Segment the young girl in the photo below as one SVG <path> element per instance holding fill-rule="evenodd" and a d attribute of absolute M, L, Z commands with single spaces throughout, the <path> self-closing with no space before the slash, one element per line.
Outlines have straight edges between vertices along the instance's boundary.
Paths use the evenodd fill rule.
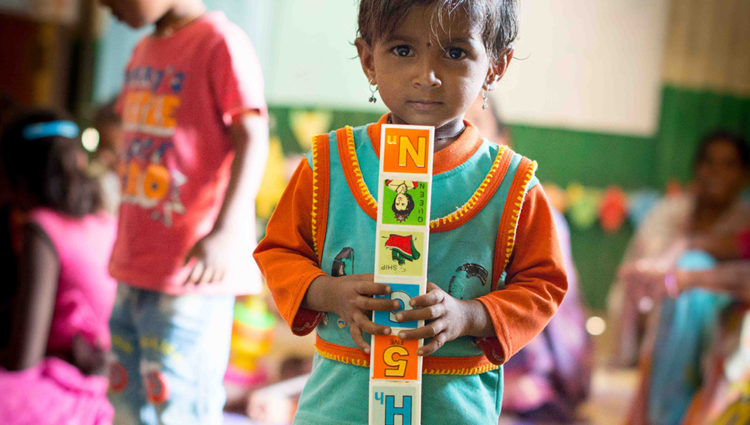
<path fill-rule="evenodd" d="M 100 197 L 97 184 L 83 172 L 86 158 L 80 149 L 77 125 L 55 113 L 41 110 L 29 113 L 10 124 L 0 140 L 0 155 L 3 173 L 12 192 L 15 207 L 27 212 L 28 219 L 23 231 L 23 244 L 19 259 L 19 279 L 13 319 L 11 340 L 0 367 L 0 419 L 3 424 L 104 424 L 111 423 L 113 412 L 106 398 L 107 381 L 104 376 L 105 352 L 109 346 L 108 322 L 115 294 L 115 282 L 108 276 L 107 265 L 116 230 L 115 219 L 99 211 Z"/>
<path fill-rule="evenodd" d="M 464 113 L 481 91 L 485 94 L 502 75 L 512 55 L 510 44 L 515 35 L 515 3 L 508 0 L 465 0 L 399 1 L 361 0 L 359 14 L 359 38 L 355 40 L 364 73 L 390 111 L 376 123 L 352 129 L 348 127 L 314 138 L 312 153 L 301 163 L 268 224 L 266 237 L 254 252 L 282 315 L 296 334 L 305 334 L 317 327 L 316 355 L 312 373 L 300 399 L 295 424 L 367 424 L 368 418 L 369 334 L 390 335 L 391 328 L 371 322 L 370 311 L 394 311 L 399 301 L 371 297 L 391 292 L 389 285 L 373 283 L 377 203 L 372 194 L 377 190 L 380 124 L 388 123 L 435 126 L 435 136 L 427 294 L 411 299 L 412 309 L 395 314 L 398 321 L 426 320 L 424 327 L 398 333 L 401 339 L 426 339 L 418 354 L 424 356 L 422 386 L 422 424 L 497 424 L 503 391 L 501 365 L 543 329 L 565 294 L 567 282 L 547 200 L 534 175 L 535 163 L 505 148 L 481 139 L 475 127 L 463 120 Z M 352 273 L 336 277 L 326 274 L 339 252 L 353 253 Z"/>

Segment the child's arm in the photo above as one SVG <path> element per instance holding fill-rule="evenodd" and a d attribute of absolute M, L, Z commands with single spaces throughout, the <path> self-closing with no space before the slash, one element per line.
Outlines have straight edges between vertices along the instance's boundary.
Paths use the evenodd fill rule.
<path fill-rule="evenodd" d="M 250 219 L 251 206 L 259 189 L 268 153 L 268 136 L 267 119 L 257 111 L 248 111 L 234 118 L 230 128 L 230 138 L 234 148 L 235 154 L 231 167 L 231 172 L 223 203 L 211 232 L 196 243 L 186 256 L 186 263 L 195 258 L 195 263 L 186 281 L 189 284 L 200 284 L 222 280 L 226 269 L 225 259 L 230 258 L 231 241 L 235 236 L 236 223 Z"/>
<path fill-rule="evenodd" d="M 42 230 L 33 225 L 26 225 L 23 236 L 23 250 L 19 260 L 19 289 L 15 305 L 11 338 L 6 360 L 4 366 L 9 370 L 22 370 L 38 364 L 44 357 L 51 323 L 53 315 L 59 270 L 59 261 L 54 247 Z"/>
<path fill-rule="evenodd" d="M 480 345 L 489 359 L 496 363 L 503 363 L 541 331 L 556 311 L 567 290 L 567 280 L 549 203 L 540 185 L 536 185 L 527 193 L 518 222 L 513 255 L 507 268 L 506 285 L 500 289 L 473 300 L 457 300 L 434 285 L 429 285 L 427 294 L 413 299 L 411 303 L 416 309 L 397 313 L 399 321 L 426 320 L 426 325 L 419 329 L 402 332 L 403 337 L 410 339 L 432 337 L 432 341 L 424 346 L 421 354 L 428 355 L 447 342 L 462 336 L 493 337 L 480 339 Z"/>
<path fill-rule="evenodd" d="M 385 334 L 390 331 L 389 327 L 374 325 L 364 312 L 368 310 L 394 310 L 396 303 L 390 300 L 376 300 L 368 296 L 387 293 L 388 289 L 385 285 L 373 283 L 372 275 L 357 275 L 332 277 L 321 270 L 318 258 L 313 247 L 312 222 L 312 170 L 305 159 L 297 168 L 268 223 L 265 236 L 256 249 L 254 255 L 270 289 L 280 313 L 295 334 L 302 335 L 309 333 L 322 318 L 322 312 L 336 312 L 350 325 L 352 337 L 361 349 L 367 350 L 368 345 L 362 340 L 360 329 L 372 333 Z"/>

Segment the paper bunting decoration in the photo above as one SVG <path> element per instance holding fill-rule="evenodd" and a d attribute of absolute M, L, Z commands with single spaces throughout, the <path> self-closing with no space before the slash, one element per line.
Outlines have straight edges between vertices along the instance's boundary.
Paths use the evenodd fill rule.
<path fill-rule="evenodd" d="M 680 181 L 672 179 L 667 182 L 666 189 L 666 197 L 673 197 L 679 195 L 683 192 L 683 187 Z"/>
<path fill-rule="evenodd" d="M 269 140 L 269 151 L 265 169 L 260 188 L 256 198 L 256 213 L 259 218 L 268 218 L 281 197 L 286 185 L 287 181 L 284 168 L 284 157 L 282 152 L 281 143 L 277 137 L 271 137 Z"/>
<path fill-rule="evenodd" d="M 569 204 L 568 215 L 572 223 L 578 228 L 584 230 L 589 229 L 597 221 L 597 215 L 601 198 L 601 192 L 594 189 L 584 189 L 581 185 L 579 194 L 577 188 L 574 188 L 576 202 L 572 202 L 570 197 L 568 199 Z M 568 194 L 570 195 L 571 191 L 569 185 Z"/>
<path fill-rule="evenodd" d="M 573 183 L 569 184 L 566 191 L 567 199 L 567 205 L 571 206 L 581 201 L 585 194 L 585 190 L 583 186 L 579 183 Z"/>
<path fill-rule="evenodd" d="M 333 116 L 330 111 L 292 111 L 290 114 L 290 124 L 292 131 L 303 150 L 307 150 L 311 148 L 312 138 L 316 135 L 326 133 L 329 129 Z"/>
<path fill-rule="evenodd" d="M 599 211 L 599 217 L 600 223 L 604 231 L 608 233 L 613 233 L 619 230 L 625 220 L 627 215 L 626 210 L 626 206 L 627 202 L 625 193 L 618 187 L 611 186 L 605 191 L 601 200 Z"/>
<path fill-rule="evenodd" d="M 566 192 L 561 189 L 560 187 L 553 183 L 548 182 L 543 184 L 544 190 L 553 208 L 562 213 L 565 213 L 567 208 L 567 199 Z"/>
<path fill-rule="evenodd" d="M 661 198 L 661 196 L 659 192 L 653 189 L 643 189 L 638 191 L 631 193 L 628 199 L 628 217 L 630 222 L 633 227 L 638 227 L 654 206 L 658 203 Z"/>

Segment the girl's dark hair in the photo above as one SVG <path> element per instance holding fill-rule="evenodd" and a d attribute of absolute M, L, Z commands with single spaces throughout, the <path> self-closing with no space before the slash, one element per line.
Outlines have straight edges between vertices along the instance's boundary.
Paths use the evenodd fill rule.
<path fill-rule="evenodd" d="M 407 204 L 405 210 L 398 210 L 396 207 L 395 197 L 391 207 L 391 208 L 394 213 L 396 217 L 400 217 L 407 218 L 413 210 L 415 206 L 415 204 L 411 195 L 407 193 L 404 193 L 407 199 Z"/>
<path fill-rule="evenodd" d="M 743 168 L 747 170 L 750 169 L 750 149 L 748 146 L 747 140 L 738 134 L 723 129 L 714 131 L 705 135 L 701 140 L 696 151 L 693 163 L 695 169 L 704 160 L 708 149 L 712 144 L 719 141 L 728 142 L 735 148 Z"/>
<path fill-rule="evenodd" d="M 516 0 L 361 0 L 358 19 L 358 33 L 367 43 L 371 45 L 385 34 L 391 33 L 412 7 L 417 6 L 434 6 L 432 20 L 440 25 L 458 11 L 464 12 L 469 22 L 475 25 L 481 26 L 481 32 L 484 45 L 491 59 L 496 61 L 505 53 L 517 36 L 517 11 Z"/>
<path fill-rule="evenodd" d="M 98 183 L 82 169 L 78 162 L 81 154 L 79 137 L 68 137 L 57 135 L 28 139 L 24 135 L 24 130 L 35 124 L 54 121 L 69 120 L 67 116 L 51 110 L 37 109 L 22 113 L 15 119 L 9 122 L 0 139 L 0 167 L 13 188 L 23 190 L 33 201 L 36 206 L 45 207 L 73 216 L 82 216 L 96 211 L 101 206 L 101 195 Z"/>

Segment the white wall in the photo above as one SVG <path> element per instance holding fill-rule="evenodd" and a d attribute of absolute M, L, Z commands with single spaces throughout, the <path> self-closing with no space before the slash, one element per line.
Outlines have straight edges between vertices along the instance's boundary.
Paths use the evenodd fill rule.
<path fill-rule="evenodd" d="M 660 103 L 661 69 L 669 0 L 522 0 L 520 4 L 520 31 L 515 48 L 517 60 L 513 61 L 498 90 L 497 96 L 505 119 L 512 122 L 629 134 L 652 135 L 657 129 Z"/>
<path fill-rule="evenodd" d="M 669 0 L 521 0 L 520 5 L 520 31 L 516 46 L 516 57 L 496 93 L 504 118 L 511 122 L 628 134 L 652 135 L 657 127 L 665 27 Z M 268 101 L 275 104 L 316 105 L 361 109 L 373 108 L 367 102 L 370 93 L 351 44 L 355 36 L 357 0 L 275 0 L 274 26 L 267 84 Z M 383 108 L 379 102 L 374 108 Z"/>
<path fill-rule="evenodd" d="M 498 98 L 503 117 L 509 122 L 646 136 L 655 134 L 658 121 L 662 65 L 669 0 L 520 0 L 520 34 L 515 46 L 516 57 L 494 95 Z M 320 106 L 361 110 L 384 110 L 381 101 L 374 105 L 368 103 L 369 91 L 353 46 L 358 0 L 205 0 L 209 6 L 223 9 L 251 35 L 265 72 L 267 100 L 271 105 Z M 122 78 L 122 69 L 134 42 L 133 33 L 113 24 L 102 42 L 95 97 L 100 100 L 117 91 Z"/>
<path fill-rule="evenodd" d="M 358 5 L 357 0 L 276 0 L 274 14 L 274 31 L 269 65 L 270 73 L 266 78 L 268 103 L 290 105 L 323 105 L 331 107 L 382 110 L 382 103 L 371 106 L 367 101 L 370 95 L 366 78 L 362 72 L 353 42 L 356 34 L 356 20 Z"/>

